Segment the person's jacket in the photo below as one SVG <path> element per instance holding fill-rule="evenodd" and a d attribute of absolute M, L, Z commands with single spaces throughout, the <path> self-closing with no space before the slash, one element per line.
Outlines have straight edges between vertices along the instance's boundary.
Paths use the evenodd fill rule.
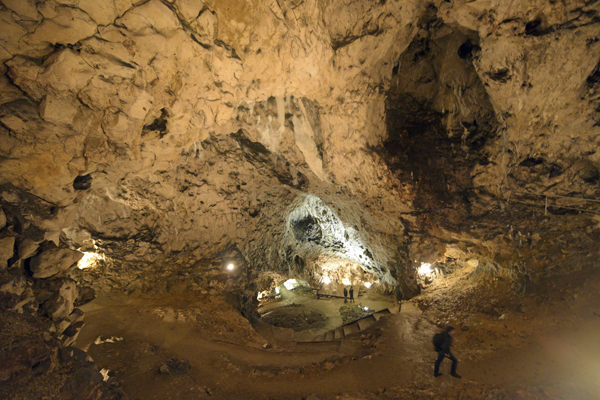
<path fill-rule="evenodd" d="M 448 332 L 443 330 L 442 335 L 443 339 L 440 347 L 442 352 L 446 353 L 450 353 L 450 348 L 452 344 L 453 339 L 452 335 Z"/>

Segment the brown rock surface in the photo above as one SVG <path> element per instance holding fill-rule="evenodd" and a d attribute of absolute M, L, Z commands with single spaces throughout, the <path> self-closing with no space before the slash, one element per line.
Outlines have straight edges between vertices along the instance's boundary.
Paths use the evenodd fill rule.
<path fill-rule="evenodd" d="M 74 251 L 67 249 L 51 248 L 36 256 L 31 258 L 30 267 L 33 277 L 34 278 L 47 278 L 67 270 L 75 265 L 84 255 L 80 252 Z"/>

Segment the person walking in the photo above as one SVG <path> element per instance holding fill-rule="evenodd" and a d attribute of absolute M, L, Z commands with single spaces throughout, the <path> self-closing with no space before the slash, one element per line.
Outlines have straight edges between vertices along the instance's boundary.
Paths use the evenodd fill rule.
<path fill-rule="evenodd" d="M 352 285 L 349 290 L 349 292 L 350 302 L 354 303 L 354 291 Z"/>
<path fill-rule="evenodd" d="M 442 375 L 439 371 L 440 365 L 444 358 L 446 357 L 452 361 L 451 370 L 451 376 L 458 378 L 462 377 L 456 372 L 458 361 L 451 352 L 450 348 L 453 340 L 453 336 L 456 331 L 453 326 L 447 326 L 443 332 L 439 333 L 434 336 L 434 344 L 435 350 L 438 354 L 437 358 L 434 365 L 434 377 L 438 377 Z"/>
<path fill-rule="evenodd" d="M 348 303 L 347 302 L 348 291 L 346 287 L 345 286 L 343 291 L 344 295 L 344 303 Z"/>

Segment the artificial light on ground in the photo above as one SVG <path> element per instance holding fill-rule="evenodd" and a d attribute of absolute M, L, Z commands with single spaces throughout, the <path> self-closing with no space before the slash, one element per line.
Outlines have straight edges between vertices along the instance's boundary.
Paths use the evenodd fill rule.
<path fill-rule="evenodd" d="M 229 264 L 227 267 L 228 270 L 232 270 L 234 269 L 234 265 L 233 264 Z"/>
<path fill-rule="evenodd" d="M 422 275 L 425 275 L 430 273 L 431 272 L 432 272 L 430 263 L 422 263 L 418 270 L 418 273 Z"/>

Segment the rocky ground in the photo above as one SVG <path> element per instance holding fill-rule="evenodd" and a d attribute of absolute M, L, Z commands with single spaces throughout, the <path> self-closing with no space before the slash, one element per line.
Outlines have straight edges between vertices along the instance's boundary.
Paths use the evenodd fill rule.
<path fill-rule="evenodd" d="M 0 321 L 0 398 L 17 400 L 36 399 L 55 399 L 98 398 L 120 400 L 128 400 L 127 395 L 118 387 L 105 383 L 101 374 L 88 354 L 76 347 L 61 347 L 57 339 L 46 331 L 48 327 L 40 324 L 40 320 L 29 315 L 24 315 L 2 311 Z"/>

